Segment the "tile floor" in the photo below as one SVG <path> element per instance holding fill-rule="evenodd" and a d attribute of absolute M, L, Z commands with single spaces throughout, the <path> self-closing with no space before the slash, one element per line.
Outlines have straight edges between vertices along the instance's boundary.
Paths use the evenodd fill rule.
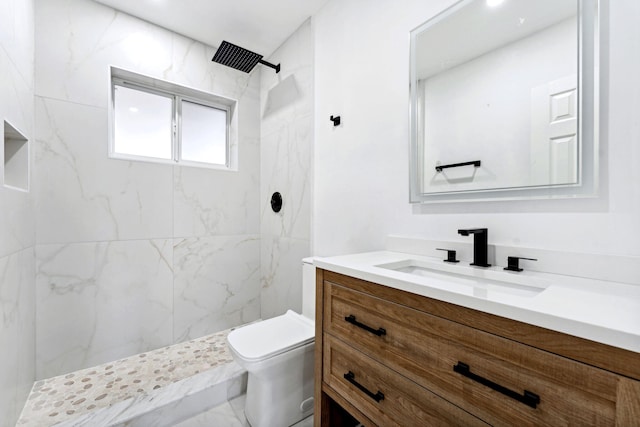
<path fill-rule="evenodd" d="M 175 425 L 174 427 L 210 427 L 214 426 L 225 427 L 250 427 L 244 415 L 245 394 L 242 395 L 211 409 Z M 293 427 L 313 427 L 313 415 L 295 424 Z"/>

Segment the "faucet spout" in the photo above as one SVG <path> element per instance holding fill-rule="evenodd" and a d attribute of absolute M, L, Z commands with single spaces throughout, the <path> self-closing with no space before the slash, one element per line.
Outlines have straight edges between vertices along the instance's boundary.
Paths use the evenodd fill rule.
<path fill-rule="evenodd" d="M 467 236 L 471 234 L 486 233 L 487 233 L 487 229 L 485 228 L 479 228 L 477 229 L 460 229 L 459 228 L 458 233 L 464 236 Z"/>
<path fill-rule="evenodd" d="M 488 263 L 488 228 L 478 228 L 474 229 L 459 229 L 458 234 L 465 236 L 472 234 L 474 237 L 474 258 L 472 264 L 470 265 L 482 267 L 489 267 L 492 265 Z"/>

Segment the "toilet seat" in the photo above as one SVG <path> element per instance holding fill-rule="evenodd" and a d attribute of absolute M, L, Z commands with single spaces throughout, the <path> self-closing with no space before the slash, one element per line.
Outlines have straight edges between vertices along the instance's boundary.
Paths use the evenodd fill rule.
<path fill-rule="evenodd" d="M 244 326 L 230 332 L 227 338 L 229 344 L 241 360 L 248 362 L 253 362 L 269 358 L 307 344 L 314 340 L 315 332 L 314 322 L 307 318 L 289 309 L 285 314 L 269 319 Z"/>

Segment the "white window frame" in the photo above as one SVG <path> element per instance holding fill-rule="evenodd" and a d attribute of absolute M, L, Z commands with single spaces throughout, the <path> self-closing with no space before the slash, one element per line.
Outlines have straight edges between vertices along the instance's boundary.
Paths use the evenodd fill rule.
<path fill-rule="evenodd" d="M 111 70 L 109 97 L 109 134 L 108 157 L 115 159 L 187 166 L 227 170 L 237 170 L 234 149 L 234 144 L 231 140 L 233 122 L 232 118 L 237 102 L 227 98 L 146 76 L 110 66 Z M 115 86 L 123 87 L 169 98 L 172 100 L 171 146 L 172 159 L 168 159 L 115 152 Z M 226 111 L 225 154 L 225 163 L 223 164 L 185 160 L 181 158 L 182 148 L 182 101 L 184 101 L 220 110 Z"/>

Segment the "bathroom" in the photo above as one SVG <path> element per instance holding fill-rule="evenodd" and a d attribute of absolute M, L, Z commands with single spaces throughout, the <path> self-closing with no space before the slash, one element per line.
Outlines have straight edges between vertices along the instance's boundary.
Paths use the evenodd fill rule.
<path fill-rule="evenodd" d="M 0 114 L 5 122 L 4 135 L 16 130 L 28 140 L 27 179 L 14 186 L 0 186 L 0 302 L 3 314 L 0 332 L 0 426 L 15 426 L 33 382 L 193 339 L 222 330 L 302 308 L 301 259 L 310 256 L 331 256 L 385 249 L 389 234 L 441 241 L 471 242 L 456 232 L 461 228 L 482 226 L 490 229 L 490 244 L 617 257 L 640 257 L 640 147 L 640 87 L 636 78 L 640 73 L 639 3 L 633 0 L 609 0 L 600 12 L 608 23 L 602 46 L 599 136 L 599 185 L 597 197 L 548 200 L 516 200 L 426 204 L 409 204 L 409 32 L 453 4 L 455 0 L 407 1 L 403 3 L 327 0 L 308 16 L 270 52 L 262 52 L 268 61 L 282 64 L 280 74 L 260 65 L 249 75 L 211 62 L 215 48 L 91 0 L 6 0 L 0 7 Z M 238 170 L 232 172 L 107 158 L 109 135 L 109 66 L 199 89 L 238 101 Z M 291 75 L 295 84 L 282 105 L 267 104 L 272 90 Z M 281 213 L 271 211 L 270 198 L 277 190 L 284 199 Z M 616 274 L 613 263 L 603 262 L 599 270 Z M 341 124 L 335 127 L 329 117 L 341 116 Z M 571 269 L 581 269 L 579 257 Z"/>

